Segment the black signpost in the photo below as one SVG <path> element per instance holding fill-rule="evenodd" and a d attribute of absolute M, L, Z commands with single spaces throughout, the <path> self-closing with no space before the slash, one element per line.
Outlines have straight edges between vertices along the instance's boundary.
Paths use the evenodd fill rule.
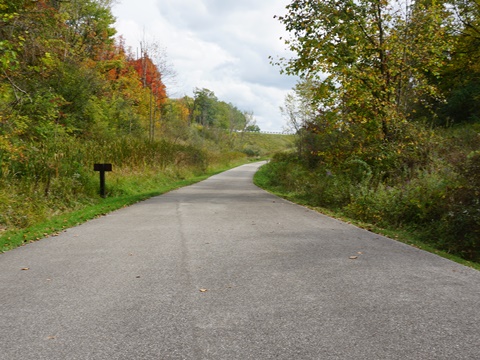
<path fill-rule="evenodd" d="M 110 171 L 112 171 L 112 164 L 94 164 L 94 171 L 99 171 L 100 173 L 100 195 L 103 199 L 104 198 L 106 197 L 105 190 L 105 172 Z"/>

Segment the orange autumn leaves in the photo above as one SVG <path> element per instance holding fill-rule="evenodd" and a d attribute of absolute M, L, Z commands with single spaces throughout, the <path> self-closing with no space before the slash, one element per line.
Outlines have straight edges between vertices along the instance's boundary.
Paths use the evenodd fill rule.
<path fill-rule="evenodd" d="M 134 68 L 139 76 L 144 86 L 149 88 L 152 92 L 155 98 L 156 102 L 159 106 L 165 102 L 167 98 L 166 87 L 162 81 L 162 76 L 157 67 L 153 62 L 148 56 L 149 55 L 145 55 L 141 58 L 136 60 L 131 61 L 130 63 Z"/>

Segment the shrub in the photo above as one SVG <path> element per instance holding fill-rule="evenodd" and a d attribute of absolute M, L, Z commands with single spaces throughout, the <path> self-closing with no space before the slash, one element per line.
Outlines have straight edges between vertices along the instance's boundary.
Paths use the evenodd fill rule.
<path fill-rule="evenodd" d="M 469 154 L 464 161 L 458 165 L 458 169 L 460 177 L 459 185 L 451 190 L 448 198 L 444 205 L 445 211 L 436 228 L 436 236 L 438 237 L 440 246 L 448 251 L 459 254 L 465 258 L 476 261 L 480 261 L 480 151 L 474 151 Z"/>
<path fill-rule="evenodd" d="M 480 151 L 474 151 L 462 161 L 457 162 L 454 167 L 439 159 L 430 162 L 428 167 L 414 171 L 410 168 L 405 175 L 396 179 L 384 178 L 381 172 L 376 174 L 368 163 L 358 158 L 349 159 L 336 167 L 330 168 L 320 164 L 311 169 L 311 163 L 291 154 L 276 155 L 268 165 L 262 169 L 262 185 L 290 194 L 308 204 L 342 211 L 347 216 L 383 227 L 392 228 L 404 228 L 416 232 L 424 242 L 430 243 L 438 248 L 461 256 L 469 260 L 480 261 Z"/>

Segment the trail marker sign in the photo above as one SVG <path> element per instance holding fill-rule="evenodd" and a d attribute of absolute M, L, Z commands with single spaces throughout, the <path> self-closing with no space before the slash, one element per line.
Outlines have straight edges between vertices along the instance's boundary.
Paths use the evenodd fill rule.
<path fill-rule="evenodd" d="M 94 164 L 94 171 L 99 171 L 100 173 L 100 195 L 103 199 L 104 198 L 106 197 L 105 190 L 105 172 L 110 171 L 112 171 L 112 164 Z"/>

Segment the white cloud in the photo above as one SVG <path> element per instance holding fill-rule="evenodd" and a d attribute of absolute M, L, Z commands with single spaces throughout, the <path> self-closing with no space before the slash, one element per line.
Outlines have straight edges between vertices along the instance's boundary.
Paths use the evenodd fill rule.
<path fill-rule="evenodd" d="M 242 110 L 253 111 L 261 130 L 280 131 L 284 123 L 279 111 L 285 96 L 295 83 L 295 79 L 280 75 L 279 69 L 270 65 L 268 57 L 285 54 L 283 42 L 279 38 L 284 35 L 282 25 L 272 17 L 283 13 L 288 1 L 268 0 L 245 0 L 241 1 L 215 0 L 142 0 L 141 7 L 138 0 L 124 0 L 113 8 L 113 12 L 117 19 L 116 28 L 130 46 L 135 50 L 143 39 L 160 43 L 166 50 L 169 62 L 172 63 L 178 75 L 175 85 L 166 83 L 172 96 L 192 95 L 194 87 L 213 90 L 220 100 L 232 103 Z"/>

